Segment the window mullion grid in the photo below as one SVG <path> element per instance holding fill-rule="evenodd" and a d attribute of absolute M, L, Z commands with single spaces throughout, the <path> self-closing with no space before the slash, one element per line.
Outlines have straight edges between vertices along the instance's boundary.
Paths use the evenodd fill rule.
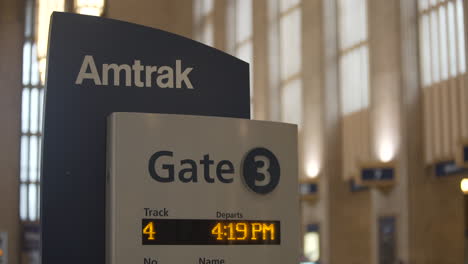
<path fill-rule="evenodd" d="M 458 71 L 456 63 L 455 64 L 455 68 L 452 64 L 452 53 L 454 52 L 456 58 L 456 40 L 457 39 L 452 36 L 451 37 L 450 25 L 451 21 L 450 20 L 450 15 L 451 9 L 450 11 L 449 5 L 453 2 L 451 1 L 447 1 L 445 2 L 446 22 L 447 42 L 447 51 L 448 79 L 454 78 L 458 75 Z M 452 40 L 455 41 L 455 50 L 452 51 Z M 455 73 L 452 77 L 452 72 Z M 453 9 L 453 12 L 455 12 L 455 9 Z"/>
<path fill-rule="evenodd" d="M 434 11 L 438 17 L 436 18 L 437 22 L 438 42 L 438 47 L 439 47 L 438 51 L 439 59 L 439 77 L 440 75 L 439 82 L 441 86 L 444 80 L 443 57 L 443 41 L 444 41 L 442 32 L 443 32 L 441 21 L 441 11 L 442 3 L 439 3 L 436 10 Z"/>
<path fill-rule="evenodd" d="M 279 19 L 283 19 L 282 18 L 287 16 L 297 10 L 301 8 L 301 3 L 299 3 L 295 5 L 290 7 L 287 9 L 279 13 Z"/>
<path fill-rule="evenodd" d="M 29 219 L 29 190 L 29 183 L 31 180 L 30 166 L 31 160 L 30 161 L 31 141 L 31 126 L 32 122 L 31 113 L 32 95 L 33 86 L 31 85 L 32 77 L 32 66 L 31 68 L 33 58 L 32 57 L 34 45 L 33 44 L 33 38 L 29 37 L 27 41 L 30 43 L 29 48 L 30 49 L 28 53 L 30 57 L 29 61 L 30 65 L 28 68 L 28 78 L 29 82 L 25 86 L 28 88 L 23 88 L 28 90 L 29 99 L 28 102 L 29 106 L 28 107 L 29 114 L 28 112 L 27 129 L 26 131 L 27 141 L 26 169 L 25 167 L 26 175 L 25 179 L 26 181 L 26 209 L 26 214 L 25 219 Z"/>
<path fill-rule="evenodd" d="M 434 38 L 439 37 L 438 31 L 438 23 L 437 25 L 438 15 L 437 10 L 433 10 L 428 14 L 429 18 L 429 25 L 430 23 L 429 29 L 431 48 L 431 69 L 432 81 L 431 86 L 433 86 L 437 83 L 440 82 L 440 47 L 433 47 L 434 42 Z M 437 66 L 439 73 L 438 73 L 439 78 L 435 78 L 437 75 L 436 64 L 438 64 Z M 439 59 L 437 61 L 435 55 L 436 53 Z M 438 38 L 437 38 L 436 42 L 439 42 Z M 436 26 L 436 30 L 432 30 L 435 28 Z"/>
<path fill-rule="evenodd" d="M 420 22 L 422 22 L 423 15 L 427 17 L 427 29 L 426 33 L 428 34 L 426 38 L 428 39 L 427 43 L 425 43 L 428 47 L 429 54 L 429 58 L 425 62 L 429 64 L 424 67 L 427 67 L 428 81 L 427 86 L 431 87 L 435 81 L 434 80 L 434 59 L 432 50 L 434 49 L 432 41 L 433 37 L 433 33 L 431 29 L 432 27 L 432 22 L 433 24 L 431 13 L 421 13 L 420 20 Z M 421 64 L 424 66 L 424 62 L 424 58 Z M 421 27 L 423 27 L 422 23 L 421 23 Z M 424 31 L 424 29 L 421 30 Z M 421 51 L 421 46 L 420 49 Z"/>
<path fill-rule="evenodd" d="M 454 11 L 455 29 L 455 45 L 456 53 L 455 51 L 456 57 L 456 74 L 457 76 L 461 74 L 462 72 L 462 70 L 460 66 L 461 62 L 460 56 L 459 52 L 462 47 L 460 47 L 460 38 L 464 38 L 465 37 L 464 35 L 460 36 L 461 35 L 457 34 L 458 30 L 461 25 L 459 25 L 459 18 L 458 16 L 459 12 L 458 8 L 460 8 L 457 4 L 455 0 L 453 11 L 454 9 Z"/>
<path fill-rule="evenodd" d="M 279 97 L 278 101 L 280 106 L 279 111 L 279 117 L 281 121 L 284 121 L 285 116 L 283 110 L 283 106 L 282 99 L 284 92 L 283 80 L 282 75 L 282 70 L 280 66 L 281 65 L 283 65 L 283 61 L 284 61 L 283 57 L 284 55 L 282 52 L 282 43 L 281 39 L 283 34 L 284 34 L 281 29 L 281 24 L 284 17 L 282 12 L 278 12 L 277 14 L 277 18 L 275 22 L 276 24 L 278 34 L 279 50 L 280 55 L 278 58 L 278 67 L 280 67 L 279 72 L 279 77 L 280 75 L 279 82 Z M 280 6 L 279 1 L 276 1 L 278 10 L 280 10 Z"/>

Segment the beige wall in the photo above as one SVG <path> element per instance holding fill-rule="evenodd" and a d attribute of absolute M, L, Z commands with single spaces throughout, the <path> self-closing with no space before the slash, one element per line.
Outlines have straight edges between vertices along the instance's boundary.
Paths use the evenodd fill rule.
<path fill-rule="evenodd" d="M 19 219 L 19 171 L 20 127 L 21 80 L 24 13 L 23 1 L 13 0 L 0 0 L 0 42 L 1 46 L 0 53 L 0 122 L 1 126 L 0 139 L 0 231 L 7 231 L 9 236 L 9 264 L 15 264 L 19 262 L 19 248 L 20 244 Z"/>

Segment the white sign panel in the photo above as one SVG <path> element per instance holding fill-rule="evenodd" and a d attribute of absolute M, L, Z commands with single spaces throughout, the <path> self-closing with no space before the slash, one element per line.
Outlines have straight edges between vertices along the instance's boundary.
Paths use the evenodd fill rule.
<path fill-rule="evenodd" d="M 139 263 L 144 264 L 273 264 L 298 263 L 300 252 L 300 239 L 297 155 L 297 129 L 296 125 L 241 119 L 159 114 L 115 113 L 109 117 L 108 140 L 107 219 L 107 264 Z"/>

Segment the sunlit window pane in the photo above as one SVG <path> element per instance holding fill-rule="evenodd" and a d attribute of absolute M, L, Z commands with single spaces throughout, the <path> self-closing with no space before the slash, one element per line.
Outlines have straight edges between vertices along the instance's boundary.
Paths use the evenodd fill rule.
<path fill-rule="evenodd" d="M 315 262 L 319 261 L 320 257 L 320 244 L 319 233 L 317 232 L 309 232 L 305 234 L 304 239 L 304 254 L 308 261 Z"/>
<path fill-rule="evenodd" d="M 439 82 L 440 80 L 440 72 L 439 51 L 439 36 L 438 32 L 439 32 L 437 23 L 438 19 L 437 13 L 433 12 L 430 17 L 431 21 L 430 23 L 431 25 L 431 49 L 432 53 L 431 56 L 432 62 L 431 60 L 432 68 L 432 74 L 433 78 L 432 78 L 434 82 Z"/>
<path fill-rule="evenodd" d="M 28 152 L 29 146 L 29 137 L 23 135 L 21 138 L 21 146 L 20 165 L 20 181 L 22 182 L 26 182 L 28 179 L 28 171 L 27 171 L 29 163 L 28 165 L 29 150 Z"/>
<path fill-rule="evenodd" d="M 29 198 L 28 202 L 29 206 L 28 210 L 29 218 L 30 221 L 34 221 L 37 220 L 37 188 L 35 184 L 30 184 L 29 187 Z"/>
<path fill-rule="evenodd" d="M 41 148 L 42 144 L 42 142 L 41 138 L 38 137 L 38 150 L 37 157 L 38 155 L 37 162 L 38 162 L 37 169 L 37 176 L 36 180 L 39 182 L 41 180 L 40 177 L 40 170 L 42 154 Z"/>
<path fill-rule="evenodd" d="M 27 198 L 28 196 L 28 192 L 27 185 L 25 184 L 21 184 L 20 187 L 20 216 L 21 220 L 26 220 L 27 218 L 27 212 L 28 208 L 27 206 L 28 202 Z"/>
<path fill-rule="evenodd" d="M 39 132 L 42 132 L 43 121 L 44 109 L 44 89 L 40 89 L 39 98 Z"/>
<path fill-rule="evenodd" d="M 36 45 L 33 45 L 32 50 L 31 61 L 31 85 L 38 85 L 40 80 L 39 73 L 39 68 L 37 58 L 37 54 Z"/>
<path fill-rule="evenodd" d="M 302 0 L 280 0 L 280 12 L 283 12 L 293 7 L 294 7 L 301 3 L 299 2 Z"/>
<path fill-rule="evenodd" d="M 37 194 L 38 192 L 37 199 L 37 218 L 39 219 L 41 214 L 39 213 L 41 212 L 40 209 L 41 211 L 40 207 L 41 209 L 40 204 L 41 206 L 40 202 L 41 204 L 40 195 L 40 185 L 37 185 Z"/>
<path fill-rule="evenodd" d="M 202 4 L 202 10 L 201 10 L 203 15 L 205 15 L 211 12 L 214 8 L 214 0 L 201 0 Z"/>
<path fill-rule="evenodd" d="M 38 126 L 39 112 L 38 114 L 39 108 L 39 93 L 38 88 L 33 88 L 31 91 L 31 97 L 30 95 L 31 100 L 30 109 L 30 129 L 31 133 L 37 133 L 38 131 Z"/>
<path fill-rule="evenodd" d="M 367 39 L 367 11 L 366 0 L 338 0 L 339 29 L 339 45 L 340 49 L 349 48 Z"/>
<path fill-rule="evenodd" d="M 32 136 L 30 137 L 29 158 L 29 180 L 33 182 L 37 181 L 38 179 L 38 137 L 36 136 Z"/>
<path fill-rule="evenodd" d="M 352 113 L 368 107 L 369 103 L 368 70 L 369 72 L 368 57 L 367 22 L 367 0 L 338 0 L 339 44 L 340 54 L 339 71 L 341 110 L 344 115 Z"/>
<path fill-rule="evenodd" d="M 421 11 L 425 10 L 429 7 L 429 3 L 428 1 L 430 0 L 418 0 L 418 7 L 419 11 Z"/>
<path fill-rule="evenodd" d="M 31 58 L 31 44 L 30 42 L 26 42 L 24 45 L 23 52 L 23 75 L 22 73 L 23 81 L 23 85 L 28 85 L 30 82 L 30 78 Z"/>
<path fill-rule="evenodd" d="M 248 39 L 252 37 L 252 17 L 253 13 L 252 8 L 252 0 L 236 0 L 236 6 L 235 10 L 236 14 L 236 23 L 235 27 L 236 35 L 236 42 L 239 43 L 243 42 Z"/>
<path fill-rule="evenodd" d="M 448 28 L 449 50 L 449 59 L 450 77 L 454 77 L 458 74 L 457 67 L 457 54 L 456 33 L 456 27 L 455 10 L 453 2 L 449 1 L 451 2 L 448 2 L 447 10 L 448 22 Z"/>
<path fill-rule="evenodd" d="M 247 42 L 239 47 L 236 53 L 237 57 L 249 63 L 250 79 L 250 87 L 252 87 L 253 83 L 253 46 L 251 42 Z M 252 92 L 252 88 L 251 91 L 251 97 L 253 96 Z"/>
<path fill-rule="evenodd" d="M 25 37 L 27 38 L 32 37 L 32 29 L 33 25 L 32 18 L 32 14 L 34 10 L 34 6 L 32 1 L 26 1 L 25 10 L 26 8 L 25 15 Z"/>
<path fill-rule="evenodd" d="M 302 84 L 301 80 L 297 79 L 292 81 L 284 86 L 282 90 L 282 105 L 283 121 L 289 123 L 300 125 L 302 120 Z"/>
<path fill-rule="evenodd" d="M 194 10 L 195 32 L 196 33 L 195 37 L 198 41 L 202 42 L 207 45 L 214 46 L 214 27 L 213 23 L 214 1 L 212 0 L 196 0 L 194 3 Z"/>
<path fill-rule="evenodd" d="M 287 16 L 282 18 L 280 24 L 280 41 L 281 63 L 281 79 L 285 80 L 295 74 L 299 73 L 301 68 L 301 24 L 301 13 L 300 9 L 296 9 Z"/>
<path fill-rule="evenodd" d="M 206 24 L 202 31 L 202 41 L 207 45 L 214 46 L 214 26 L 212 22 Z"/>
<path fill-rule="evenodd" d="M 369 103 L 368 70 L 368 54 L 367 45 L 341 56 L 340 65 L 340 85 L 342 110 L 343 114 L 348 114 L 359 110 L 368 107 Z"/>
<path fill-rule="evenodd" d="M 465 49 L 464 28 L 464 19 L 463 8 L 463 4 L 462 0 L 457 0 L 456 4 L 457 16 L 457 27 L 458 31 L 457 35 L 458 39 L 459 65 L 460 73 L 465 73 L 466 69 Z"/>
<path fill-rule="evenodd" d="M 22 94 L 22 131 L 23 133 L 27 133 L 29 130 L 29 117 L 30 97 L 30 90 L 26 88 L 24 88 Z"/>
<path fill-rule="evenodd" d="M 430 43 L 431 45 L 430 38 L 430 27 L 429 18 L 426 14 L 425 16 L 423 16 L 421 21 L 420 42 L 420 49 L 422 52 L 422 56 L 420 56 L 421 60 L 422 74 L 422 80 L 423 86 L 428 86 L 431 82 L 431 50 Z"/>
<path fill-rule="evenodd" d="M 421 77 L 423 87 L 428 87 L 433 84 L 452 78 L 464 73 L 466 69 L 465 49 L 463 4 L 462 0 L 418 0 L 420 7 L 419 21 L 420 27 L 420 40 Z M 431 7 L 427 7 L 428 3 Z"/>
<path fill-rule="evenodd" d="M 447 34 L 447 25 L 446 8 L 443 6 L 439 8 L 439 26 L 440 32 L 440 59 L 441 75 L 441 79 L 445 81 L 448 77 L 448 50 L 447 52 L 448 47 L 447 43 L 448 39 Z"/>

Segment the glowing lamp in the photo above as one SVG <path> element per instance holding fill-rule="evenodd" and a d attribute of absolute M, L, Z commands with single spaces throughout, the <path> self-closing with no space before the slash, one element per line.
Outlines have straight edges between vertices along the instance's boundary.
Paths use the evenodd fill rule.
<path fill-rule="evenodd" d="M 307 165 L 306 172 L 308 178 L 314 178 L 318 177 L 320 170 L 320 169 L 317 163 L 316 162 L 312 162 Z"/>
<path fill-rule="evenodd" d="M 461 189 L 464 194 L 468 194 L 468 178 L 463 178 L 465 179 L 462 179 L 460 183 L 460 187 Z"/>
<path fill-rule="evenodd" d="M 393 146 L 390 142 L 386 141 L 384 142 L 383 142 L 379 148 L 378 153 L 378 154 L 380 161 L 385 162 L 389 162 L 393 159 L 395 155 L 395 151 Z"/>
<path fill-rule="evenodd" d="M 104 0 L 75 0 L 74 5 L 75 12 L 81 14 L 95 16 L 101 16 L 103 12 L 105 3 L 104 4 Z"/>

